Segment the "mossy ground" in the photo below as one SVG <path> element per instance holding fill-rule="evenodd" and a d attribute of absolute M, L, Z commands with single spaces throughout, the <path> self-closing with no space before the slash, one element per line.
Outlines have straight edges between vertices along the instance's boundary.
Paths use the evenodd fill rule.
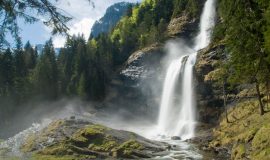
<path fill-rule="evenodd" d="M 225 117 L 222 118 L 218 128 L 214 129 L 213 133 L 214 135 L 214 140 L 210 143 L 210 147 L 227 147 L 232 149 L 231 154 L 231 159 L 252 159 L 257 160 L 266 159 L 270 159 L 270 112 L 266 112 L 262 117 L 259 113 L 258 103 L 255 99 L 251 99 L 241 102 L 237 103 L 235 106 L 230 109 L 228 115 L 229 123 L 227 123 Z M 266 105 L 265 110 L 270 110 Z"/>
<path fill-rule="evenodd" d="M 112 135 L 108 133 L 110 133 L 111 129 L 101 125 L 94 124 L 92 125 L 88 125 L 74 132 L 71 136 L 56 143 L 45 147 L 39 150 L 34 150 L 37 142 L 37 138 L 41 138 L 37 135 L 32 135 L 27 139 L 26 143 L 22 146 L 21 150 L 25 152 L 34 152 L 32 159 L 49 160 L 69 160 L 90 159 L 95 159 L 101 156 L 105 157 L 109 156 L 122 157 L 131 157 L 134 150 L 142 150 L 144 149 L 143 145 L 134 139 L 134 135 L 130 134 L 129 139 L 124 141 L 120 141 Z M 53 129 L 46 129 L 47 133 L 43 133 L 41 134 L 49 135 L 48 133 L 52 134 L 55 130 L 60 125 L 57 121 L 58 126 L 55 123 L 51 126 L 48 127 Z"/>
<path fill-rule="evenodd" d="M 89 159 L 95 159 L 95 157 L 91 156 L 77 156 L 79 155 L 75 156 L 70 155 L 66 156 L 62 156 L 46 155 L 34 154 L 31 158 L 30 160 L 74 160 Z"/>

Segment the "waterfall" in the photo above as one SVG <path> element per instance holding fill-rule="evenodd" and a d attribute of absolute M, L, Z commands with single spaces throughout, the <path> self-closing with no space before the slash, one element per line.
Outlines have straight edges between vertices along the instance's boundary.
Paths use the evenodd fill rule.
<path fill-rule="evenodd" d="M 196 62 L 197 52 L 202 49 L 208 46 L 210 42 L 212 28 L 214 27 L 215 23 L 216 10 L 215 7 L 215 0 L 207 0 L 204 6 L 200 21 L 200 29 L 199 34 L 195 37 L 194 42 L 194 46 L 190 48 L 192 48 L 193 52 L 187 53 L 182 53 L 185 52 L 181 50 L 177 51 L 179 55 L 184 55 L 172 61 L 167 69 L 165 81 L 163 86 L 163 90 L 160 108 L 160 112 L 159 116 L 158 123 L 159 134 L 167 136 L 179 136 L 183 139 L 188 139 L 193 137 L 196 123 L 196 112 L 195 114 L 196 106 L 196 100 L 194 95 L 193 72 L 193 68 Z"/>

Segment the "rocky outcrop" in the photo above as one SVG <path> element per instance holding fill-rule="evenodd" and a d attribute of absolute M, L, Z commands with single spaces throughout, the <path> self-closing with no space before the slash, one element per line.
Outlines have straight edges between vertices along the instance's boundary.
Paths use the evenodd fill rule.
<path fill-rule="evenodd" d="M 215 83 L 207 78 L 209 74 L 210 73 L 217 69 L 217 63 L 225 58 L 224 55 L 224 47 L 223 45 L 219 45 L 217 46 L 210 46 L 206 49 L 202 50 L 198 53 L 197 60 L 195 67 L 195 72 L 197 84 L 196 86 L 197 92 L 197 98 L 198 114 L 202 122 L 211 123 L 216 123 L 219 117 L 219 116 L 224 109 L 223 108 L 222 91 L 219 87 L 215 85 Z"/>
<path fill-rule="evenodd" d="M 125 16 L 126 13 L 129 7 L 130 6 L 134 6 L 134 4 L 133 3 L 123 2 L 118 2 L 120 3 L 116 3 L 106 9 L 106 12 L 103 17 L 96 21 L 92 27 L 91 30 L 90 38 L 94 38 L 98 37 L 101 33 L 107 33 L 116 26 L 116 25 L 123 16 Z"/>
<path fill-rule="evenodd" d="M 46 159 L 55 158 L 55 159 L 63 157 L 76 160 L 87 159 L 104 159 L 106 158 L 111 159 L 115 158 L 120 159 L 125 158 L 129 159 L 138 158 L 153 158 L 155 154 L 156 154 L 165 150 L 165 144 L 158 142 L 149 140 L 131 132 L 113 129 L 84 120 L 79 120 L 71 119 L 69 120 L 58 120 L 51 123 L 45 128 L 39 132 L 29 136 L 26 140 L 20 149 L 25 153 L 32 153 L 32 157 L 39 159 Z"/>
<path fill-rule="evenodd" d="M 175 18 L 172 19 L 169 24 L 167 29 L 169 38 L 170 37 L 190 37 L 194 32 L 195 34 L 196 30 L 198 23 L 198 19 L 191 19 L 186 15 L 182 15 L 182 16 Z"/>
<path fill-rule="evenodd" d="M 124 65 L 119 69 L 116 75 L 111 82 L 110 89 L 110 94 L 106 101 L 106 105 L 111 107 L 112 110 L 119 110 L 119 106 L 123 106 L 126 108 L 120 108 L 128 110 L 135 114 L 140 115 L 145 114 L 145 117 L 153 118 L 156 117 L 159 105 L 159 97 L 161 92 L 162 83 L 160 77 L 161 72 L 162 68 L 161 62 L 165 54 L 163 50 L 163 45 L 159 44 L 154 44 L 139 50 L 131 54 L 131 55 Z"/>
<path fill-rule="evenodd" d="M 176 38 L 180 37 L 183 38 L 192 39 L 195 35 L 197 31 L 200 19 L 200 15 L 202 12 L 203 7 L 205 2 L 205 0 L 201 0 L 196 2 L 198 6 L 196 6 L 197 8 L 196 16 L 192 15 L 190 15 L 190 11 L 187 11 L 188 9 L 180 14 L 176 15 L 171 19 L 167 28 L 168 37 L 171 38 Z"/>
<path fill-rule="evenodd" d="M 161 59 L 164 54 L 161 44 L 154 44 L 152 45 L 144 48 L 131 54 L 127 61 L 123 67 L 120 72 L 120 74 L 123 78 L 134 82 L 138 82 L 143 79 L 150 77 L 152 77 L 155 73 L 159 71 L 160 67 L 160 63 Z"/>
<path fill-rule="evenodd" d="M 230 154 L 232 160 L 244 159 L 265 160 L 270 158 L 270 141 L 269 137 L 270 129 L 270 113 L 268 112 L 261 116 L 259 113 L 259 105 L 256 99 L 245 99 L 236 103 L 229 109 L 228 114 L 228 118 L 229 122 L 227 122 L 225 116 L 221 116 L 219 124 L 213 131 L 213 139 L 210 143 L 209 147 L 217 150 L 222 148 L 228 150 Z"/>

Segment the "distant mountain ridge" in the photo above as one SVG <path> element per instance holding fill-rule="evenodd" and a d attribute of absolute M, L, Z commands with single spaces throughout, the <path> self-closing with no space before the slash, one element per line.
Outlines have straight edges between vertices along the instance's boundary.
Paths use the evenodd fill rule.
<path fill-rule="evenodd" d="M 108 8 L 107 9 L 105 15 L 100 19 L 95 22 L 91 30 L 90 38 L 95 38 L 100 34 L 109 32 L 117 23 L 121 18 L 121 17 L 125 15 L 129 7 L 134 5 L 134 3 L 124 2 L 120 2 L 114 4 Z"/>

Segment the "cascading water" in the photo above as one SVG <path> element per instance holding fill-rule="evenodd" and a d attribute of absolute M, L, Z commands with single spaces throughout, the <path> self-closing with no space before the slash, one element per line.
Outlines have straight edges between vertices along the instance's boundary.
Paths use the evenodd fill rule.
<path fill-rule="evenodd" d="M 195 108 L 195 100 L 193 86 L 193 68 L 196 61 L 197 51 L 208 46 L 210 42 L 211 32 L 215 24 L 215 18 L 216 14 L 215 7 L 215 0 L 206 0 L 200 22 L 200 31 L 195 40 L 194 45 L 192 49 L 194 53 L 185 53 L 181 50 L 177 51 L 179 55 L 184 55 L 171 62 L 168 68 L 163 88 L 163 91 L 160 109 L 160 113 L 158 123 L 158 127 L 160 135 L 173 136 L 179 136 L 183 139 L 187 139 L 193 137 L 196 123 Z M 180 85 L 181 89 L 179 99 L 180 97 L 180 102 L 174 99 L 179 95 L 176 88 L 178 85 L 180 79 L 181 84 Z"/>

